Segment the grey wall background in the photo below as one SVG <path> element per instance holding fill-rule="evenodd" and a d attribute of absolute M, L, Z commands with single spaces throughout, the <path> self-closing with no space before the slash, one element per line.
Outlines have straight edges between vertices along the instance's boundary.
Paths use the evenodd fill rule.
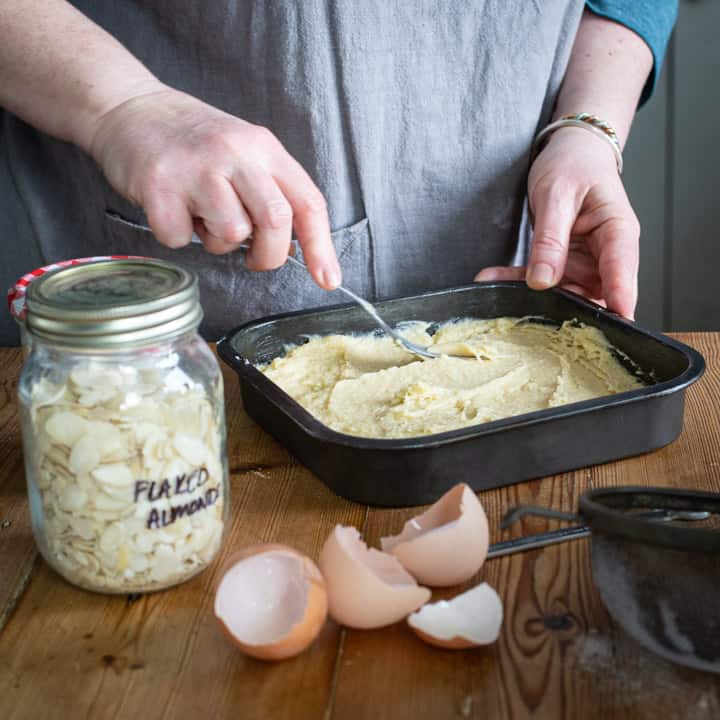
<path fill-rule="evenodd" d="M 654 96 L 637 115 L 625 152 L 624 182 L 642 226 L 641 247 L 640 292 L 637 319 L 642 325 L 659 330 L 720 330 L 720 2 L 716 0 L 681 0 L 679 19 Z"/>

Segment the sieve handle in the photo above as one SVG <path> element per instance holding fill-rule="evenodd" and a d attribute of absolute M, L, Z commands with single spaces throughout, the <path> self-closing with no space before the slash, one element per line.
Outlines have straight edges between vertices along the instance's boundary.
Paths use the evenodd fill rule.
<path fill-rule="evenodd" d="M 574 526 L 494 543 L 489 546 L 487 558 L 490 559 L 583 538 L 591 535 L 591 528 L 585 524 Z M 509 509 L 503 519 L 500 527 L 505 528 L 525 515 L 535 515 L 554 519 L 567 520 L 575 520 L 579 518 L 576 514 L 524 505 Z M 682 521 L 695 522 L 706 520 L 711 514 L 706 511 L 679 511 L 667 509 L 650 509 L 637 515 L 643 518 L 659 522 Z"/>
<path fill-rule="evenodd" d="M 589 536 L 591 532 L 589 526 L 581 525 L 513 539 L 490 544 L 488 551 L 487 559 L 493 558 L 526 551 L 581 538 Z"/>

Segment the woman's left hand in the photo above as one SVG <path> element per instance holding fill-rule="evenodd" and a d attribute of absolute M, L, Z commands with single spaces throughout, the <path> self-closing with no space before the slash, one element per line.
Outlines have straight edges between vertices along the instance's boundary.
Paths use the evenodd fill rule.
<path fill-rule="evenodd" d="M 534 220 L 534 228 L 529 267 L 496 267 L 483 269 L 476 277 L 477 281 L 526 279 L 531 288 L 541 290 L 559 285 L 591 299 L 628 318 L 633 318 L 637 299 L 637 284 L 640 227 L 617 170 L 614 153 L 605 140 L 594 136 L 582 128 L 562 128 L 553 133 L 545 147 L 533 163 L 528 180 L 528 196 Z"/>

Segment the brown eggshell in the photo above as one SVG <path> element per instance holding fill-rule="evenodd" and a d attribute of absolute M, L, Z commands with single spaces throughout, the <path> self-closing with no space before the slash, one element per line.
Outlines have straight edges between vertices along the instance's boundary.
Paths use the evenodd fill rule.
<path fill-rule="evenodd" d="M 404 567 L 421 583 L 436 587 L 453 586 L 467 581 L 477 573 L 487 556 L 489 540 L 489 532 L 486 514 L 475 493 L 465 484 L 458 484 L 446 493 L 424 513 L 408 521 L 399 535 L 381 538 L 382 549 L 395 555 Z"/>
<path fill-rule="evenodd" d="M 278 544 L 264 544 L 245 548 L 235 553 L 227 563 L 216 590 L 214 612 L 226 636 L 245 653 L 261 660 L 280 660 L 292 657 L 304 651 L 315 639 L 324 625 L 327 615 L 327 594 L 325 582 L 318 568 L 310 558 L 290 547 Z M 265 612 L 258 613 L 255 609 L 265 601 Z"/>
<path fill-rule="evenodd" d="M 418 611 L 410 615 L 407 621 L 413 631 L 423 640 L 432 645 L 449 649 L 464 649 L 492 643 L 497 639 L 503 621 L 503 610 L 502 603 L 496 591 L 486 583 L 482 583 L 452 599 L 426 604 Z"/>
<path fill-rule="evenodd" d="M 391 555 L 367 547 L 356 528 L 337 525 L 330 534 L 320 554 L 319 565 L 327 584 L 330 615 L 339 623 L 349 627 L 365 629 L 377 628 L 397 622 L 419 607 L 430 598 L 430 590 L 418 586 L 414 578 L 404 570 L 399 561 Z"/>

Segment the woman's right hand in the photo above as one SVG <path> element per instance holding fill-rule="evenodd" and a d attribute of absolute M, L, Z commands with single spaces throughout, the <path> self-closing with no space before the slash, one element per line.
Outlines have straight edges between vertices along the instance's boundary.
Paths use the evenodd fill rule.
<path fill-rule="evenodd" d="M 252 233 L 251 248 L 245 261 L 249 270 L 267 270 L 282 266 L 288 255 L 293 227 L 314 280 L 323 288 L 332 289 L 341 282 L 340 269 L 330 237 L 329 221 L 324 197 L 309 176 L 269 130 L 234 117 L 191 96 L 161 85 L 157 90 L 134 96 L 105 113 L 96 123 L 90 150 L 115 190 L 143 208 L 157 240 L 172 249 L 188 245 L 194 229 L 210 253 L 230 253 Z"/>

